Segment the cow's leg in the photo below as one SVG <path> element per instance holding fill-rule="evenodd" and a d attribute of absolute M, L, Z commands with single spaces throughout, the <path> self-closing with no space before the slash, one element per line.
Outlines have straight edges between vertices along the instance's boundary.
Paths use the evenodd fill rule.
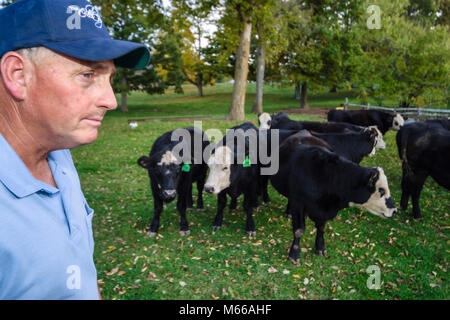
<path fill-rule="evenodd" d="M 268 194 L 268 185 L 269 177 L 267 176 L 261 176 L 262 184 L 262 191 L 263 201 L 266 203 L 270 202 L 271 200 Z"/>
<path fill-rule="evenodd" d="M 236 209 L 237 205 L 237 198 L 239 197 L 231 197 L 229 208 L 230 213 L 231 211 Z"/>
<path fill-rule="evenodd" d="M 305 225 L 304 208 L 299 202 L 295 202 L 291 204 L 290 210 L 292 214 L 292 226 L 293 234 L 294 238 L 289 252 L 289 259 L 294 263 L 298 264 L 300 261 L 300 240 L 303 235 L 305 231 Z"/>
<path fill-rule="evenodd" d="M 253 198 L 257 198 L 257 188 L 249 188 L 244 195 L 244 201 L 243 206 L 246 213 L 246 233 L 251 236 L 255 236 L 256 234 L 254 221 L 252 216 L 253 206 L 255 199 Z"/>
<path fill-rule="evenodd" d="M 154 202 L 154 215 L 152 220 L 150 226 L 149 230 L 147 234 L 150 237 L 155 237 L 157 233 L 159 228 L 160 222 L 160 217 L 161 213 L 163 210 L 163 200 L 159 197 L 158 192 L 158 188 L 156 182 L 151 182 L 151 185 Z"/>
<path fill-rule="evenodd" d="M 222 191 L 218 194 L 217 209 L 217 213 L 213 223 L 213 228 L 212 226 L 213 231 L 220 229 L 222 225 L 223 217 L 223 211 L 226 205 L 227 201 L 226 190 Z"/>
<path fill-rule="evenodd" d="M 191 195 L 192 194 L 188 191 L 192 192 L 192 185 L 191 181 L 184 181 L 182 180 L 177 191 L 178 193 L 177 205 L 177 209 L 180 215 L 180 235 L 182 236 L 189 235 L 190 233 L 189 226 L 186 215 L 186 211 L 188 200 Z M 188 187 L 191 186 L 191 188 Z"/>
<path fill-rule="evenodd" d="M 289 219 L 292 218 L 292 213 L 290 211 L 290 204 L 289 199 L 287 205 L 285 212 L 285 217 Z"/>
<path fill-rule="evenodd" d="M 325 222 L 323 221 L 315 221 L 315 224 L 317 231 L 315 242 L 315 253 L 321 256 L 325 256 L 326 255 L 326 251 L 324 242 L 323 233 L 324 235 Z"/>
<path fill-rule="evenodd" d="M 205 183 L 206 178 L 206 174 L 200 178 L 197 182 L 197 189 L 198 193 L 197 202 L 197 209 L 202 209 L 204 208 L 203 197 L 203 191 Z"/>
<path fill-rule="evenodd" d="M 412 178 L 413 183 L 411 185 L 412 210 L 412 211 L 414 219 L 417 219 L 422 220 L 423 218 L 421 214 L 419 203 L 421 193 L 423 186 L 424 183 L 427 176 L 424 174 L 415 174 L 413 180 Z"/>
<path fill-rule="evenodd" d="M 402 192 L 400 206 L 401 210 L 407 210 L 409 198 L 411 194 L 410 193 L 410 185 L 411 183 L 408 178 L 408 173 L 406 168 L 404 164 L 403 167 L 401 186 Z"/>
<path fill-rule="evenodd" d="M 188 187 L 188 191 L 186 197 L 186 205 L 187 209 L 192 209 L 193 207 L 193 202 L 192 189 L 192 185 L 191 183 Z"/>

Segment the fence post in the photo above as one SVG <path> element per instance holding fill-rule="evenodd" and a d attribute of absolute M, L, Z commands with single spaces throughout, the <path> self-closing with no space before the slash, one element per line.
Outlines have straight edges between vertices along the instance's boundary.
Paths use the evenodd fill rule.
<path fill-rule="evenodd" d="M 348 100 L 347 96 L 345 99 L 344 108 L 344 110 L 347 110 Z"/>

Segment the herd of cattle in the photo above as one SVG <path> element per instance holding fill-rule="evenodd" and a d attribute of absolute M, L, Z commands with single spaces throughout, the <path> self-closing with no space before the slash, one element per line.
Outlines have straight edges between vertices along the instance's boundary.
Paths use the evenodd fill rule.
<path fill-rule="evenodd" d="M 364 157 L 374 155 L 376 151 L 387 147 L 382 136 L 390 129 L 397 130 L 397 146 L 403 169 L 401 209 L 406 211 L 410 195 L 412 200 L 414 218 L 420 219 L 419 197 L 425 180 L 429 175 L 439 184 L 450 190 L 450 120 L 444 119 L 405 124 L 401 115 L 393 115 L 373 110 L 359 110 L 355 111 L 333 110 L 328 113 L 328 122 L 294 121 L 282 112 L 270 115 L 266 113 L 258 114 L 259 128 L 248 122 L 232 128 L 219 143 L 211 142 L 203 131 L 195 127 L 184 128 L 190 136 L 188 149 L 191 155 L 183 154 L 183 160 L 173 151 L 176 146 L 183 142 L 183 138 L 173 141 L 172 131 L 165 133 L 155 141 L 148 156 L 139 157 L 138 164 L 148 170 L 154 203 L 154 215 L 148 235 L 155 236 L 158 231 L 163 203 L 172 201 L 177 197 L 177 209 L 180 215 L 180 235 L 189 235 L 189 226 L 186 216 L 186 209 L 193 207 L 192 186 L 196 182 L 198 192 L 197 209 L 203 208 L 202 190 L 217 195 L 217 211 L 212 228 L 217 231 L 222 225 L 224 208 L 227 204 L 227 195 L 231 198 L 230 210 L 235 208 L 239 196 L 243 194 L 243 208 L 246 214 L 246 233 L 255 236 L 255 227 L 252 212 L 258 205 L 259 195 L 265 203 L 270 201 L 267 189 L 269 179 L 276 191 L 288 199 L 286 214 L 292 218 L 293 241 L 289 253 L 289 259 L 298 263 L 300 255 L 300 240 L 305 231 L 305 217 L 307 216 L 314 222 L 317 229 L 315 248 L 317 254 L 324 255 L 326 251 L 323 236 L 325 223 L 335 217 L 339 211 L 350 206 L 357 206 L 383 218 L 391 218 L 397 211 L 391 196 L 386 175 L 381 167 L 365 167 L 358 165 Z M 257 155 L 255 161 L 250 161 L 252 136 L 250 132 L 256 133 L 255 140 L 265 139 L 264 144 L 268 149 L 269 155 L 277 155 L 279 160 L 278 169 L 274 174 L 266 175 L 261 172 L 269 164 L 261 162 Z M 237 148 L 237 136 L 229 137 L 229 132 L 244 132 L 244 148 Z M 277 139 L 276 150 L 271 150 L 271 139 Z M 194 141 L 201 141 L 201 150 L 194 149 Z"/>

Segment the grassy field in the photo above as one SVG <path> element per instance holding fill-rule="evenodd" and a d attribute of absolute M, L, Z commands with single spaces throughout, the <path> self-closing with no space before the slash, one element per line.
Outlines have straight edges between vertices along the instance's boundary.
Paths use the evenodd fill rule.
<path fill-rule="evenodd" d="M 157 97 L 134 93 L 130 98 L 130 113 L 125 115 L 115 111 L 105 117 L 97 142 L 72 151 L 86 197 L 94 212 L 95 259 L 100 287 L 104 299 L 446 299 L 450 298 L 448 282 L 450 193 L 430 179 L 426 183 L 421 199 L 423 223 L 412 220 L 411 205 L 406 213 L 401 211 L 393 219 L 384 220 L 355 208 L 342 210 L 325 228 L 325 241 L 329 255 L 322 257 L 314 255 L 315 228 L 311 221 L 307 220 L 307 230 L 301 242 L 301 265 L 295 265 L 286 260 L 292 239 L 291 222 L 283 216 L 286 200 L 270 186 L 271 203 L 261 205 L 254 213 L 257 234 L 254 239 L 245 235 L 245 218 L 240 199 L 236 210 L 230 213 L 226 208 L 222 230 L 213 233 L 211 227 L 216 211 L 216 197 L 205 193 L 205 211 L 190 210 L 187 215 L 191 230 L 191 236 L 182 237 L 178 234 L 179 218 L 174 202 L 166 205 L 161 217 L 160 234 L 155 238 L 146 238 L 146 232 L 153 214 L 153 204 L 147 172 L 135 163 L 140 156 L 148 153 L 153 142 L 160 134 L 173 129 L 193 125 L 193 122 L 169 121 L 141 122 L 135 130 L 130 129 L 126 120 L 131 118 L 185 116 L 223 116 L 227 114 L 231 94 L 229 85 L 205 89 L 207 97 L 197 98 L 192 90 L 183 95 L 169 94 Z M 400 164 L 395 145 L 395 132 L 388 132 L 385 138 L 388 148 L 361 163 L 366 166 L 382 166 L 386 173 L 395 203 L 399 206 L 401 173 Z M 292 99 L 292 90 L 267 87 L 264 108 L 270 112 L 296 106 L 298 102 Z M 338 106 L 349 92 L 311 96 L 309 104 L 319 106 Z M 366 269 L 373 265 L 380 267 L 381 285 L 380 290 L 368 290 Z M 202 121 L 203 129 L 217 128 L 223 131 L 237 124 L 228 120 Z M 248 111 L 254 98 L 250 93 L 247 98 Z M 248 119 L 256 124 L 256 116 L 249 114 Z"/>

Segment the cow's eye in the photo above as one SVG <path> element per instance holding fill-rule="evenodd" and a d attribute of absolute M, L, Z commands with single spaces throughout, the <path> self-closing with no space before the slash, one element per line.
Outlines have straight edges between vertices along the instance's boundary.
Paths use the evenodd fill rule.
<path fill-rule="evenodd" d="M 225 167 L 221 170 L 225 171 L 228 170 L 228 167 Z"/>
<path fill-rule="evenodd" d="M 378 190 L 381 196 L 384 196 L 385 192 L 386 191 L 382 188 L 378 188 L 380 189 Z"/>
<path fill-rule="evenodd" d="M 398 122 L 395 122 L 395 125 L 398 125 Z"/>

